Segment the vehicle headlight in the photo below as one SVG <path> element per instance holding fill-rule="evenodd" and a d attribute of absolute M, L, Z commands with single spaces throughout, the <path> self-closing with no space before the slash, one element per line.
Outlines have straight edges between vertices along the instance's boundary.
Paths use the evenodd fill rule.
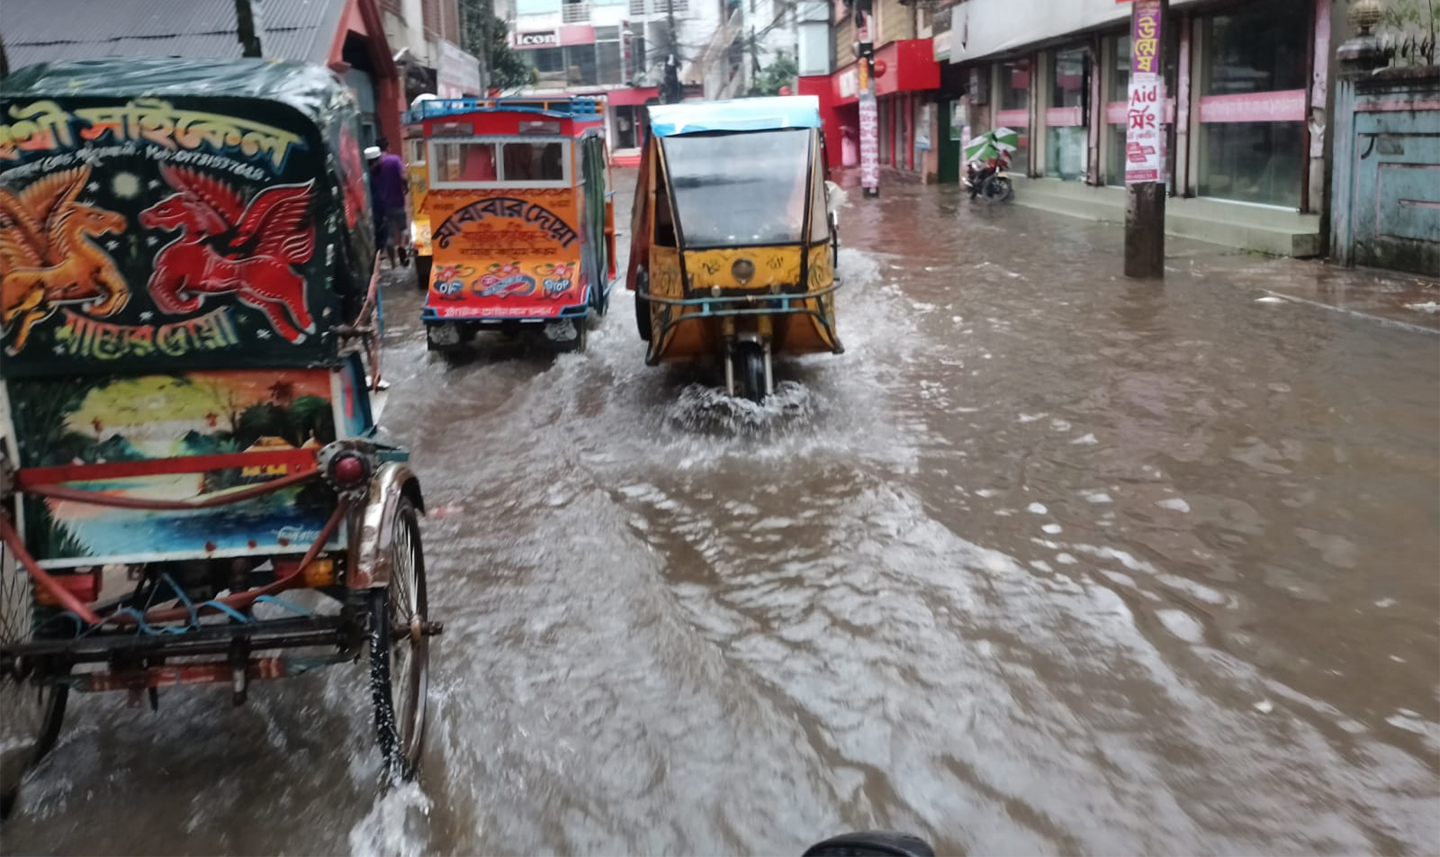
<path fill-rule="evenodd" d="M 736 280 L 742 285 L 746 285 L 754 277 L 755 271 L 755 267 L 752 261 L 743 258 L 735 261 L 732 265 L 731 271 Z"/>

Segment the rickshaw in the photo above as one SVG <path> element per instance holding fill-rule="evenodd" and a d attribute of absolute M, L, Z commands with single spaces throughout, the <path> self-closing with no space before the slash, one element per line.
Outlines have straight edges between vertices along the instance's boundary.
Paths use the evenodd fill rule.
<path fill-rule="evenodd" d="M 743 395 L 758 403 L 774 392 L 773 356 L 844 351 L 835 329 L 834 293 L 837 289 L 838 232 L 827 189 L 823 137 L 817 99 L 810 95 L 651 106 L 632 218 L 632 241 L 626 287 L 635 291 L 638 334 L 648 343 L 646 364 L 715 359 L 722 361 L 727 395 Z"/>
<path fill-rule="evenodd" d="M 429 184 L 426 143 L 421 123 L 405 125 L 405 156 L 409 187 L 408 208 L 410 224 L 411 254 L 414 260 L 418 287 L 423 292 L 428 289 L 433 268 L 433 259 L 428 212 L 426 206 Z M 417 108 L 427 100 L 433 100 L 436 96 L 422 93 L 412 104 L 412 108 Z"/>
<path fill-rule="evenodd" d="M 528 328 L 540 329 L 557 348 L 584 351 L 590 322 L 606 313 L 615 272 L 615 230 L 604 129 L 604 102 L 602 98 L 570 96 L 487 99 L 426 99 L 406 114 L 406 125 L 420 126 L 426 145 L 428 191 L 423 202 L 435 260 L 422 313 L 429 350 L 445 352 L 464 346 L 481 330 L 496 329 L 512 335 Z"/>
<path fill-rule="evenodd" d="M 7 811 L 22 773 L 55 745 L 70 695 L 115 690 L 156 708 L 161 690 L 184 684 L 222 684 L 241 705 L 254 683 L 367 657 L 375 727 L 388 774 L 409 777 L 419 761 L 426 715 L 429 640 L 442 626 L 429 618 L 418 518 L 425 506 L 405 451 L 378 438 L 370 389 L 378 380 L 375 313 L 377 269 L 354 97 L 330 70 L 291 63 L 147 58 L 92 60 L 30 66 L 0 85 L 0 347 L 0 754 Z"/>

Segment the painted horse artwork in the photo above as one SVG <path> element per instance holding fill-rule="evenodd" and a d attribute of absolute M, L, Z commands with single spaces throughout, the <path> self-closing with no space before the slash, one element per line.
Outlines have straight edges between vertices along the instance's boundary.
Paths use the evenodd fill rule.
<path fill-rule="evenodd" d="M 246 202 L 224 181 L 184 168 L 161 165 L 160 174 L 175 192 L 139 214 L 140 225 L 148 230 L 179 231 L 179 236 L 158 252 L 147 290 L 160 311 L 174 315 L 197 312 L 206 296 L 236 295 L 241 302 L 265 314 L 276 334 L 295 344 L 316 330 L 305 300 L 305 278 L 292 267 L 306 264 L 314 254 L 315 240 L 311 211 L 314 182 L 266 187 Z"/>
<path fill-rule="evenodd" d="M 129 288 L 110 255 L 92 240 L 100 236 L 125 232 L 126 222 L 122 215 L 77 201 L 90 179 L 91 168 L 87 165 L 44 177 L 17 193 L 0 187 L 0 315 L 0 326 L 7 334 L 14 328 L 15 336 L 7 351 L 13 355 L 25 347 L 33 327 L 65 305 L 84 305 L 92 317 L 108 317 L 122 310 L 130 299 Z"/>

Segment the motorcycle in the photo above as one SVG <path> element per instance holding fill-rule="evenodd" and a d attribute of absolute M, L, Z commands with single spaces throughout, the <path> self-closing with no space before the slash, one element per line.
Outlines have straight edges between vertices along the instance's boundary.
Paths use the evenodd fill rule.
<path fill-rule="evenodd" d="M 990 203 L 1010 201 L 1014 194 L 1013 185 L 1007 173 L 1010 163 L 1008 152 L 1000 152 L 998 156 L 982 160 L 973 160 L 968 163 L 965 184 L 972 200 L 979 197 Z"/>

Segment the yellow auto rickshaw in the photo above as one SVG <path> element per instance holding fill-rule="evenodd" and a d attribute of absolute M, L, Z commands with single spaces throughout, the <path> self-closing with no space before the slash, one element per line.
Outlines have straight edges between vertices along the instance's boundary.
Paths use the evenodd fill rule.
<path fill-rule="evenodd" d="M 775 389 L 772 356 L 844 351 L 835 329 L 834 293 L 840 284 L 835 274 L 838 246 L 835 218 L 828 203 L 823 137 L 817 98 L 796 96 L 649 107 L 650 134 L 645 142 L 632 219 L 632 247 L 626 286 L 636 293 L 637 324 L 641 338 L 648 342 L 647 364 L 717 358 L 723 363 L 726 391 L 761 403 Z"/>
<path fill-rule="evenodd" d="M 405 156 L 409 187 L 408 199 L 411 251 L 415 261 L 418 288 L 423 292 L 428 290 L 433 264 L 430 223 L 427 202 L 429 187 L 426 141 L 422 124 L 417 122 L 405 125 Z M 423 95 L 416 99 L 414 107 L 419 108 L 425 100 L 432 100 L 433 96 Z"/>

